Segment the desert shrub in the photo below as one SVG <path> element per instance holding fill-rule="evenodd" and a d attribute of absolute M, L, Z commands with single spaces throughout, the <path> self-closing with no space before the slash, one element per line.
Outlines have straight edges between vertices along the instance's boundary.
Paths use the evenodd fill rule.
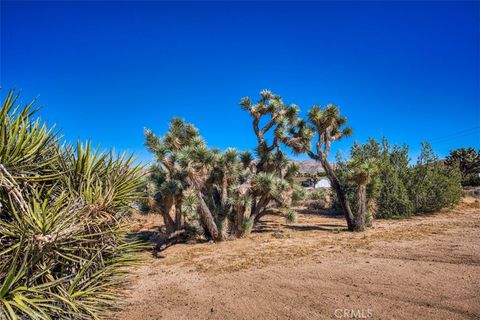
<path fill-rule="evenodd" d="M 193 221 L 189 223 L 186 223 L 184 227 L 185 231 L 185 234 L 187 238 L 193 239 L 197 238 L 202 237 L 205 235 L 205 231 L 201 224 L 197 221 Z"/>
<path fill-rule="evenodd" d="M 253 221 L 249 220 L 244 220 L 241 225 L 241 231 L 240 236 L 244 236 L 250 234 L 253 226 Z"/>
<path fill-rule="evenodd" d="M 326 194 L 326 193 L 324 190 L 320 189 L 312 189 L 314 190 L 310 190 L 307 192 L 307 196 L 309 200 L 325 200 Z"/>
<path fill-rule="evenodd" d="M 306 190 L 306 195 L 305 199 L 306 199 L 305 203 L 309 209 L 314 211 L 329 208 L 332 206 L 332 202 L 331 193 L 329 193 L 327 189 L 309 189 L 311 190 Z"/>
<path fill-rule="evenodd" d="M 394 217 L 409 216 L 413 214 L 414 210 L 407 187 L 407 182 L 411 171 L 409 167 L 409 162 L 408 147 L 405 145 L 401 147 L 396 145 L 391 148 L 384 137 L 382 144 L 381 159 L 379 173 L 380 190 L 377 201 L 377 212 L 376 216 L 380 218 L 389 218 Z"/>
<path fill-rule="evenodd" d="M 476 187 L 480 186 L 480 175 L 477 173 L 471 173 L 473 174 L 468 174 L 462 178 L 462 186 L 468 187 L 466 186 Z"/>
<path fill-rule="evenodd" d="M 286 218 L 287 223 L 295 223 L 297 221 L 298 217 L 296 212 L 292 210 L 288 212 Z"/>
<path fill-rule="evenodd" d="M 422 149 L 416 165 L 411 170 L 409 181 L 410 198 L 413 204 L 415 213 L 426 213 L 436 211 L 446 207 L 450 207 L 456 204 L 460 199 L 462 194 L 461 179 L 461 173 L 459 168 L 454 166 L 446 166 L 442 164 L 434 153 L 431 147 L 428 143 L 422 143 Z"/>
<path fill-rule="evenodd" d="M 437 157 L 428 143 L 422 143 L 422 151 L 416 164 L 412 167 L 409 163 L 408 147 L 405 145 L 401 147 L 396 145 L 391 148 L 387 141 L 384 137 L 381 144 L 372 139 L 366 144 L 360 145 L 356 144 L 352 147 L 351 158 L 355 159 L 360 153 L 364 159 L 374 159 L 377 164 L 377 176 L 367 184 L 368 213 L 373 217 L 384 218 L 403 217 L 426 212 L 432 212 L 455 205 L 459 200 L 462 193 L 461 184 L 462 176 L 458 166 L 445 166 Z M 341 185 L 344 190 L 352 208 L 356 210 L 356 185 L 351 178 L 351 163 L 337 156 L 337 167 L 336 171 Z"/>
<path fill-rule="evenodd" d="M 297 204 L 307 198 L 307 192 L 305 188 L 299 185 L 295 185 L 292 192 L 292 202 L 293 204 Z"/>
<path fill-rule="evenodd" d="M 410 199 L 408 191 L 403 180 L 399 177 L 398 173 L 394 171 L 388 166 L 382 169 L 381 175 L 382 179 L 382 184 L 377 202 L 377 210 L 376 217 L 381 218 L 387 218 L 403 216 L 409 216 L 413 214 L 413 205 Z"/>
<path fill-rule="evenodd" d="M 141 167 L 133 166 L 133 159 L 93 150 L 89 144 L 61 147 L 59 135 L 35 117 L 33 103 L 23 107 L 17 103 L 18 97 L 11 91 L 3 102 L 0 114 L 0 319 L 98 319 L 104 317 L 113 307 L 113 302 L 118 295 L 118 287 L 124 275 L 124 268 L 135 261 L 130 254 L 140 247 L 137 242 L 127 242 L 126 237 L 125 221 L 130 212 L 130 204 L 140 196 L 139 190 L 142 183 Z"/>
<path fill-rule="evenodd" d="M 476 150 L 471 147 L 467 148 L 460 148 L 455 150 L 451 150 L 445 160 L 445 164 L 452 167 L 453 166 L 459 168 L 462 175 L 462 186 L 480 186 L 480 150 Z"/>

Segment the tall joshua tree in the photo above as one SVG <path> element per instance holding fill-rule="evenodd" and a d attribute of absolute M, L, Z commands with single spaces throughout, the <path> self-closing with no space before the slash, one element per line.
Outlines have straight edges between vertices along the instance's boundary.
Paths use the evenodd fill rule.
<path fill-rule="evenodd" d="M 332 143 L 352 134 L 352 129 L 346 126 L 346 117 L 340 115 L 339 108 L 331 103 L 324 108 L 314 105 L 308 112 L 308 121 L 303 119 L 299 119 L 291 126 L 286 134 L 280 137 L 280 140 L 286 145 L 292 148 L 295 153 L 306 153 L 312 159 L 320 162 L 325 171 L 328 178 L 341 206 L 348 226 L 348 230 L 353 231 L 359 231 L 363 230 L 363 224 L 358 221 L 361 219 L 356 219 L 352 211 L 344 190 L 343 190 L 332 166 L 328 159 L 330 152 Z"/>
<path fill-rule="evenodd" d="M 161 214 L 168 232 L 172 232 L 178 230 L 182 227 L 182 218 L 180 209 L 184 191 L 187 188 L 185 179 L 186 173 L 181 167 L 178 160 L 178 156 L 182 150 L 191 146 L 197 143 L 199 139 L 199 135 L 197 129 L 191 125 L 187 125 L 180 119 L 173 119 L 170 124 L 169 131 L 164 137 L 157 137 L 151 130 L 145 129 L 145 144 L 149 151 L 155 155 L 157 163 L 150 168 L 150 179 L 149 190 L 151 196 L 148 203 L 151 210 Z M 175 221 L 172 217 L 172 213 L 175 209 Z"/>
<path fill-rule="evenodd" d="M 155 156 L 157 163 L 151 167 L 149 190 L 150 195 L 148 204 L 151 210 L 162 215 L 168 233 L 181 230 L 183 226 L 184 213 L 182 211 L 183 202 L 187 193 L 196 198 L 202 224 L 214 239 L 220 239 L 221 237 L 213 217 L 206 204 L 202 193 L 206 180 L 212 156 L 196 128 L 192 124 L 187 124 L 181 119 L 176 118 L 171 121 L 169 130 L 165 136 L 161 137 L 156 136 L 151 130 L 145 129 L 145 145 Z"/>
<path fill-rule="evenodd" d="M 293 185 L 293 180 L 287 178 L 292 177 L 297 169 L 294 164 L 288 162 L 286 157 L 280 148 L 281 138 L 287 128 L 292 126 L 296 122 L 299 110 L 296 105 L 287 105 L 283 103 L 281 97 L 267 90 L 260 91 L 260 98 L 255 104 L 247 97 L 243 98 L 240 103 L 242 109 L 247 111 L 250 115 L 252 119 L 252 125 L 257 141 L 256 154 L 258 158 L 255 163 L 251 156 L 245 157 L 250 160 L 250 164 L 243 157 L 242 161 L 251 171 L 251 177 L 243 186 L 250 194 L 252 201 L 249 217 L 247 223 L 252 225 L 269 212 L 269 205 L 273 202 L 283 205 L 288 205 Z"/>

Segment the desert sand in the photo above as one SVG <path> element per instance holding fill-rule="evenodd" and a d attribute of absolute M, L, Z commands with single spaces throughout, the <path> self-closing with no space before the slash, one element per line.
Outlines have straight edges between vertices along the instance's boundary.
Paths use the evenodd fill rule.
<path fill-rule="evenodd" d="M 346 233 L 343 218 L 306 212 L 299 214 L 297 223 L 289 224 L 281 216 L 267 216 L 262 224 L 247 238 L 215 244 L 203 243 L 177 244 L 154 256 L 149 251 L 142 254 L 143 264 L 135 269 L 122 310 L 111 319 L 130 320 L 169 319 L 419 319 L 480 319 L 480 202 L 467 198 L 458 207 L 434 214 L 398 220 L 376 220 L 372 228 L 363 233 Z M 136 217 L 136 231 L 147 235 L 161 226 L 161 217 L 149 215 Z"/>

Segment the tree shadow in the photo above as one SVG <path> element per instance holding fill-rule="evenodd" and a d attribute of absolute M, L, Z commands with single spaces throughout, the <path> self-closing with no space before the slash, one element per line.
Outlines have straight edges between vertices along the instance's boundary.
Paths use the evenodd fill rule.
<path fill-rule="evenodd" d="M 270 233 L 278 231 L 284 228 L 297 231 L 319 231 L 340 232 L 347 231 L 347 227 L 342 224 L 330 223 L 313 224 L 305 225 L 300 225 L 284 223 L 279 223 L 268 219 L 260 221 L 253 227 L 252 233 Z M 343 221 L 343 216 L 339 216 L 338 219 Z M 327 212 L 323 214 L 331 214 Z"/>
<path fill-rule="evenodd" d="M 130 241 L 139 241 L 152 244 L 157 244 L 162 241 L 162 237 L 160 231 L 153 230 L 150 230 L 146 231 L 130 232 L 127 236 L 127 240 Z"/>
<path fill-rule="evenodd" d="M 143 251 L 150 252 L 154 258 L 163 258 L 165 257 L 158 254 L 161 252 L 159 249 L 168 242 L 168 235 L 165 234 L 160 226 L 154 226 L 149 230 L 145 230 L 127 233 L 127 240 L 133 242 L 133 241 L 138 241 L 145 245 L 143 247 L 142 245 Z"/>
<path fill-rule="evenodd" d="M 251 232 L 254 233 L 266 233 L 278 231 L 279 228 L 283 226 L 283 224 L 277 223 L 271 220 L 262 220 L 258 222 L 257 222 Z"/>
<path fill-rule="evenodd" d="M 319 224 L 317 225 L 308 225 L 304 226 L 300 225 L 284 225 L 285 228 L 297 231 L 319 231 L 340 232 L 346 232 L 347 228 L 345 226 L 334 224 Z"/>
<path fill-rule="evenodd" d="M 297 212 L 304 215 L 315 215 L 342 220 L 344 217 L 343 213 L 333 208 L 314 209 L 312 208 L 304 208 L 297 211 Z"/>

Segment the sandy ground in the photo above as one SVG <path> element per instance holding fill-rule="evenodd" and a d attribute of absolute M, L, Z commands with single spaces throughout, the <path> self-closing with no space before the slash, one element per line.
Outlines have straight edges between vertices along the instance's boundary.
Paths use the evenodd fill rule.
<path fill-rule="evenodd" d="M 376 220 L 374 227 L 363 233 L 351 233 L 344 231 L 344 219 L 311 214 L 300 214 L 297 224 L 286 224 L 283 217 L 267 217 L 264 224 L 247 238 L 216 244 L 178 244 L 167 249 L 157 258 L 145 252 L 145 263 L 136 269 L 123 312 L 114 315 L 112 319 L 131 320 L 166 319 L 417 319 L 480 319 L 480 203 L 472 200 L 463 203 L 457 208 L 432 215 L 399 220 Z M 139 219 L 139 229 L 147 231 L 161 221 L 157 216 Z M 285 238 L 276 238 L 271 235 L 278 230 L 284 231 Z"/>

